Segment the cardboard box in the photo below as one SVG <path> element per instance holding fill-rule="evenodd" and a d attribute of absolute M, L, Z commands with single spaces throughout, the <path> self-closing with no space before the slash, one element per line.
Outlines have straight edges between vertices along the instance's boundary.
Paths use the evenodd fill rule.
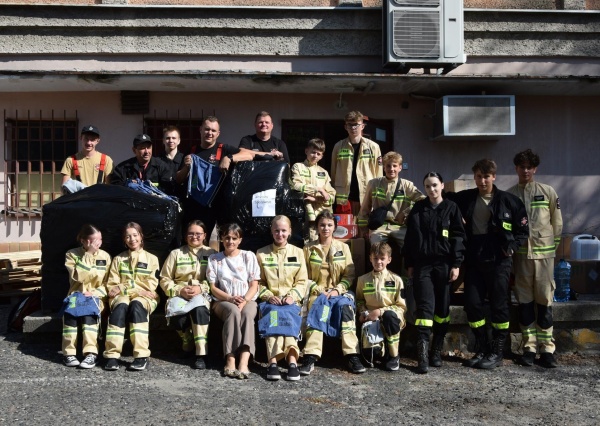
<path fill-rule="evenodd" d="M 355 238 L 358 236 L 358 225 L 340 225 L 338 224 L 337 228 L 333 235 L 334 238 L 343 240 Z"/>
<path fill-rule="evenodd" d="M 471 178 L 467 179 L 463 179 L 461 175 L 461 178 L 451 181 L 444 183 L 444 190 L 447 192 L 458 192 L 467 189 L 471 189 L 476 188 L 475 180 Z"/>
<path fill-rule="evenodd" d="M 355 224 L 354 220 L 354 216 L 351 214 L 333 214 L 336 218 L 338 226 L 341 225 L 353 225 Z"/>
<path fill-rule="evenodd" d="M 569 260 L 571 266 L 570 289 L 578 293 L 587 294 L 596 294 L 600 293 L 600 261 L 590 260 Z"/>

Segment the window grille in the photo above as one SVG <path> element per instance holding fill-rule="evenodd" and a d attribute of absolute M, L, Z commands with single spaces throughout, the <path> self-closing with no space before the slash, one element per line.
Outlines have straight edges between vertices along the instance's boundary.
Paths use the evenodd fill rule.
<path fill-rule="evenodd" d="M 67 118 L 66 110 L 61 118 L 56 118 L 53 110 L 49 117 L 43 115 L 41 110 L 38 115 L 28 111 L 25 117 L 20 116 L 16 111 L 13 117 L 9 117 L 5 109 L 4 114 L 4 155 L 5 169 L 3 214 L 7 217 L 33 217 L 41 215 L 41 209 L 44 204 L 53 201 L 61 195 L 61 186 L 62 176 L 60 172 L 66 158 L 78 152 L 78 118 Z"/>

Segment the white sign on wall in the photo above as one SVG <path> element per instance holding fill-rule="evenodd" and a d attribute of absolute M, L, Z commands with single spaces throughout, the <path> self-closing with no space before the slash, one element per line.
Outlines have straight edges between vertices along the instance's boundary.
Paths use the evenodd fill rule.
<path fill-rule="evenodd" d="M 265 191 L 255 193 L 252 198 L 252 217 L 274 217 L 276 214 L 276 189 L 270 189 Z"/>

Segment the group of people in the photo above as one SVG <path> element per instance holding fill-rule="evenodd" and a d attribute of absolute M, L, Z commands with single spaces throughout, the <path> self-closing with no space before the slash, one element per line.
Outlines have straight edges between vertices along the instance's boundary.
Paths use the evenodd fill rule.
<path fill-rule="evenodd" d="M 533 181 L 540 159 L 531 149 L 516 154 L 514 161 L 519 183 L 505 192 L 494 186 L 497 169 L 495 161 L 481 158 L 472 167 L 477 188 L 445 194 L 442 175 L 431 171 L 424 176 L 424 195 L 413 182 L 400 178 L 403 157 L 394 151 L 382 155 L 378 144 L 364 137 L 365 117 L 355 110 L 345 116 L 347 138 L 334 145 L 330 175 L 318 164 L 326 149 L 322 139 L 308 141 L 305 162 L 292 165 L 291 187 L 304 194 L 306 209 L 306 243 L 303 250 L 288 243 L 292 225 L 286 216 L 275 216 L 271 228 L 274 243 L 253 253 L 239 248 L 244 232 L 236 223 L 218 226 L 223 252 L 217 253 L 204 245 L 216 222 L 218 211 L 198 204 L 185 206 L 186 244 L 171 253 L 160 270 L 156 258 L 143 250 L 143 235 L 139 225 L 130 222 L 123 231 L 128 250 L 112 260 L 100 248 L 101 233 L 90 225 L 77 236 L 82 246 L 67 253 L 67 267 L 71 274 L 71 290 L 108 299 L 111 310 L 106 336 L 105 369 L 117 369 L 127 322 L 134 351 L 133 369 L 144 369 L 148 362 L 148 316 L 159 302 L 156 290 L 159 283 L 168 298 L 201 299 L 192 311 L 168 319 L 182 337 L 184 350 L 195 350 L 194 368 L 205 368 L 207 333 L 211 311 L 223 321 L 224 376 L 248 378 L 248 364 L 255 351 L 254 322 L 263 304 L 276 306 L 296 305 L 304 310 L 304 348 L 300 351 L 297 334 L 265 337 L 269 364 L 267 378 L 274 381 L 281 377 L 277 362 L 285 358 L 288 366 L 287 379 L 294 380 L 311 373 L 322 354 L 324 331 L 311 317 L 325 305 L 332 317 L 323 318 L 340 338 L 349 369 L 356 374 L 366 371 L 360 357 L 380 356 L 387 371 L 399 370 L 399 334 L 406 323 L 403 279 L 386 268 L 392 262 L 392 242 L 400 249 L 408 277 L 412 280 L 416 305 L 414 325 L 417 329 L 417 373 L 427 373 L 429 366 L 441 367 L 445 333 L 449 324 L 450 284 L 458 279 L 461 266 L 464 271 L 465 309 L 475 340 L 475 355 L 464 365 L 487 370 L 501 365 L 509 327 L 510 279 L 514 273 L 514 287 L 519 306 L 519 321 L 523 336 L 523 354 L 517 362 L 531 367 L 539 350 L 542 367 L 557 367 L 552 336 L 553 257 L 563 228 L 559 201 L 553 187 Z M 201 142 L 192 152 L 227 172 L 232 162 L 251 160 L 258 155 L 289 162 L 284 142 L 271 138 L 272 119 L 265 111 L 256 116 L 257 135 L 244 138 L 239 148 L 216 143 L 220 129 L 217 118 L 208 116 L 201 126 Z M 170 157 L 169 142 L 180 135 L 171 127 L 164 131 L 167 156 L 174 163 L 152 166 L 151 145 L 142 134 L 134 140 L 135 161 L 123 162 L 111 173 L 112 162 L 93 157 L 105 164 L 95 167 L 116 184 L 126 178 L 148 179 L 167 190 L 160 168 L 169 167 L 170 185 L 183 184 L 190 171 L 192 156 L 179 153 Z M 90 319 L 67 318 L 65 313 L 63 340 L 64 363 L 84 367 L 95 365 L 97 357 L 97 324 Z M 356 279 L 349 246 L 332 237 L 338 223 L 334 212 L 355 214 L 360 232 L 369 242 L 372 271 Z M 83 322 L 84 359 L 80 364 L 74 353 L 77 321 Z M 82 130 L 83 150 L 95 151 L 94 125 Z M 356 323 L 382 335 L 379 345 L 357 334 Z M 483 305 L 489 300 L 491 337 Z M 371 226 L 374 213 L 383 211 L 382 222 Z M 268 144 L 259 136 L 268 133 Z M 88 182 L 98 183 L 97 175 Z M 149 160 L 143 167 L 139 159 Z"/>

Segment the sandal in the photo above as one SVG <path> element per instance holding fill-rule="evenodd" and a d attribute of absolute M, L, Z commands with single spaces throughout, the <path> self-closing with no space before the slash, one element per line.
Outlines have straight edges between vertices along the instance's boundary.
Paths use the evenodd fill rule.
<path fill-rule="evenodd" d="M 237 374 L 238 372 L 237 378 L 241 380 L 248 379 L 249 379 L 251 373 L 249 371 L 247 372 L 238 371 Z"/>
<path fill-rule="evenodd" d="M 233 378 L 238 377 L 239 373 L 237 370 L 225 368 L 224 371 L 224 376 L 227 377 Z"/>

